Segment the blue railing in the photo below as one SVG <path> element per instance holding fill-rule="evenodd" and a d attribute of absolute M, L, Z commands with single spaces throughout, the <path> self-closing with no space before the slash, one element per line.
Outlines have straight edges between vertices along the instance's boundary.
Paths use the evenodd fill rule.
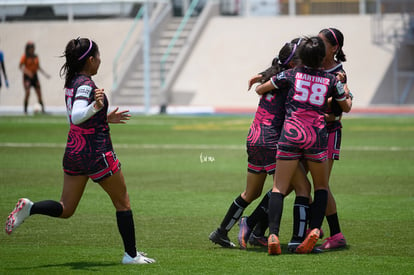
<path fill-rule="evenodd" d="M 171 52 L 180 36 L 189 19 L 193 13 L 199 2 L 199 0 L 193 0 L 191 3 L 184 16 L 172 39 L 171 39 L 165 52 L 161 58 L 160 63 L 160 72 L 161 88 L 164 88 L 165 84 L 166 75 L 165 63 L 166 63 L 169 56 L 170 56 Z"/>
<path fill-rule="evenodd" d="M 128 33 L 117 52 L 113 62 L 113 88 L 111 89 L 115 90 L 118 86 L 118 66 L 119 60 L 121 56 L 124 51 L 127 44 L 131 38 L 134 31 L 139 21 L 143 16 L 145 7 L 145 5 L 142 5 L 134 19 L 133 23 L 130 28 Z"/>

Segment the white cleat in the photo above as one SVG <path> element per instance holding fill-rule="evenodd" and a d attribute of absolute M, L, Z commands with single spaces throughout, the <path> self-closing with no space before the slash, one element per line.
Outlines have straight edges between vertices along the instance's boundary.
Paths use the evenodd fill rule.
<path fill-rule="evenodd" d="M 6 233 L 10 235 L 13 231 L 14 230 L 23 223 L 26 218 L 30 216 L 30 210 L 33 204 L 33 202 L 28 199 L 24 198 L 21 198 L 17 203 L 15 208 L 14 209 L 10 214 L 7 219 L 5 229 Z"/>
<path fill-rule="evenodd" d="M 146 257 L 146 253 L 142 252 L 137 252 L 137 256 L 133 258 L 130 256 L 125 252 L 124 256 L 122 260 L 122 264 L 149 264 L 157 262 L 154 259 Z"/>

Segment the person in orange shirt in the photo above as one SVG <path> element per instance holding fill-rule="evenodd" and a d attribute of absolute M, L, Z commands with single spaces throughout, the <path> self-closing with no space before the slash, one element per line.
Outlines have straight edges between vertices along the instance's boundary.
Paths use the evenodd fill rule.
<path fill-rule="evenodd" d="M 37 72 L 40 71 L 46 78 L 50 78 L 50 75 L 45 72 L 40 66 L 38 57 L 35 53 L 35 46 L 33 42 L 29 41 L 26 45 L 25 50 L 25 54 L 21 58 L 19 66 L 20 69 L 23 73 L 23 84 L 25 92 L 24 103 L 24 112 L 27 116 L 27 109 L 30 93 L 30 88 L 33 87 L 37 95 L 39 104 L 40 104 L 42 109 L 42 113 L 45 113 L 45 110 L 42 98 L 40 82 L 39 81 Z"/>

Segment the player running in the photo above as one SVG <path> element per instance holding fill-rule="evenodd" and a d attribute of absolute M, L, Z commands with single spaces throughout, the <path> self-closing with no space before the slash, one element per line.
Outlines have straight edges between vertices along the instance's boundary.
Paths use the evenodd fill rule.
<path fill-rule="evenodd" d="M 109 195 L 116 210 L 117 226 L 123 241 L 125 253 L 122 260 L 122 264 L 144 264 L 155 263 L 154 259 L 146 257 L 144 253 L 137 252 L 136 246 L 134 222 L 128 194 L 120 163 L 116 156 L 112 145 L 109 127 L 108 123 L 125 123 L 131 116 L 125 111 L 117 112 L 118 108 L 108 114 L 108 101 L 103 89 L 98 89 L 91 77 L 96 75 L 101 62 L 98 46 L 94 41 L 86 38 L 69 40 L 64 53 L 67 62 L 61 67 L 61 75 L 65 75 L 65 98 L 68 118 L 70 125 L 66 147 L 63 159 L 64 181 L 60 202 L 49 200 L 33 202 L 25 198 L 20 199 L 15 208 L 8 217 L 6 223 L 6 233 L 10 234 L 28 217 L 35 214 L 39 214 L 62 218 L 69 218 L 74 214 L 89 178 L 100 185 Z"/>

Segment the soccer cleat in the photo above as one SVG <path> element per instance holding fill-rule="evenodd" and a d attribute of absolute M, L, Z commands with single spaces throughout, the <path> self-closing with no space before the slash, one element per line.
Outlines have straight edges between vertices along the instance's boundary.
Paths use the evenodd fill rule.
<path fill-rule="evenodd" d="M 296 251 L 297 247 L 302 243 L 299 242 L 289 242 L 288 245 L 288 251 L 292 253 L 299 253 Z M 318 248 L 314 247 L 310 253 L 315 254 L 323 253 L 323 250 L 322 250 Z"/>
<path fill-rule="evenodd" d="M 322 228 L 320 228 L 320 234 L 319 239 L 322 239 L 324 236 L 324 230 L 323 232 Z M 306 231 L 306 235 L 308 235 L 312 229 L 310 228 L 309 227 Z"/>
<path fill-rule="evenodd" d="M 253 232 L 250 236 L 249 240 L 249 244 L 253 246 L 258 246 L 267 247 L 267 243 L 268 241 L 266 237 L 264 236 L 256 236 Z"/>
<path fill-rule="evenodd" d="M 235 247 L 235 244 L 231 242 L 227 235 L 220 233 L 218 229 L 214 230 L 209 236 L 209 238 L 213 243 L 218 244 L 223 247 L 226 248 L 231 248 Z"/>
<path fill-rule="evenodd" d="M 342 233 L 341 232 L 325 239 L 322 245 L 318 247 L 318 249 L 325 250 L 335 249 L 342 248 L 346 247 L 346 241 Z"/>
<path fill-rule="evenodd" d="M 271 255 L 279 255 L 281 254 L 281 250 L 280 243 L 278 237 L 274 234 L 270 234 L 268 238 L 268 254 Z"/>
<path fill-rule="evenodd" d="M 247 224 L 246 219 L 247 221 L 247 217 L 241 217 L 239 224 L 240 230 L 239 229 L 238 240 L 239 244 L 241 249 L 246 249 L 247 247 L 247 243 L 249 239 L 251 232 L 251 230 Z"/>
<path fill-rule="evenodd" d="M 10 214 L 7 219 L 5 229 L 6 233 L 10 235 L 17 227 L 23 223 L 26 218 L 30 215 L 30 210 L 33 204 L 33 202 L 28 199 L 24 198 L 21 198 L 17 203 L 14 209 Z"/>
<path fill-rule="evenodd" d="M 125 252 L 122 260 L 122 264 L 149 264 L 157 262 L 154 259 L 146 257 L 146 253 L 142 252 L 137 252 L 137 253 L 136 257 L 132 258 L 129 254 Z"/>
<path fill-rule="evenodd" d="M 311 231 L 307 236 L 303 242 L 296 248 L 295 253 L 301 254 L 305 254 L 310 253 L 313 251 L 314 247 L 318 241 L 320 232 L 318 228 L 315 228 L 311 230 Z"/>

